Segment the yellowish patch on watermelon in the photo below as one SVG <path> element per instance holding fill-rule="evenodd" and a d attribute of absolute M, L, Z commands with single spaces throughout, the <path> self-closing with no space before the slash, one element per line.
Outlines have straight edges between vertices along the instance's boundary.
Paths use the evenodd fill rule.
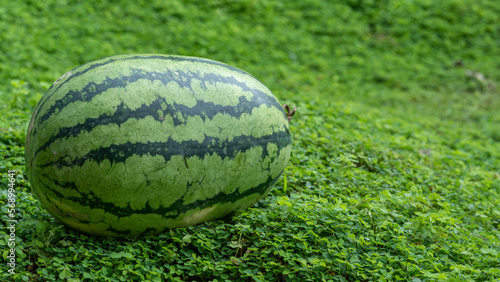
<path fill-rule="evenodd" d="M 206 220 L 209 214 L 213 211 L 215 207 L 208 207 L 188 216 L 182 220 L 184 221 L 181 222 L 181 226 L 185 226 L 194 225 L 202 222 Z"/>

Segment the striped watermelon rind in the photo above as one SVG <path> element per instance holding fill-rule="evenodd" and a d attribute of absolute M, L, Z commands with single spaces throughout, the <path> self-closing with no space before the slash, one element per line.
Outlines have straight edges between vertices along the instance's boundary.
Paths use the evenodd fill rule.
<path fill-rule="evenodd" d="M 283 172 L 291 154 L 291 136 L 286 116 L 278 101 L 268 88 L 246 72 L 219 62 L 192 57 L 144 54 L 134 54 L 109 57 L 83 65 L 65 74 L 52 85 L 37 105 L 28 129 L 26 141 L 26 160 L 27 176 L 39 201 L 55 218 L 70 227 L 84 233 L 103 236 L 126 237 L 154 234 L 169 228 L 191 225 L 222 217 L 236 210 L 245 209 L 266 194 Z"/>

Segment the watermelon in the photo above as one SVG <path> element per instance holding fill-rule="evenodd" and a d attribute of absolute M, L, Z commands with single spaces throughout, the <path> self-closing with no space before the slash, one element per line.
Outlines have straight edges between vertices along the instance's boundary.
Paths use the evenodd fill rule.
<path fill-rule="evenodd" d="M 216 61 L 193 57 L 149 54 L 116 55 L 94 61 L 76 68 L 65 74 L 51 86 L 36 107 L 29 125 L 26 138 L 26 170 L 33 192 L 43 207 L 56 219 L 67 226 L 80 232 L 97 236 L 130 237 L 156 234 L 172 228 L 187 226 L 223 217 L 235 211 L 246 209 L 265 195 L 279 178 L 287 164 L 291 151 L 291 136 L 287 115 L 272 92 L 254 77 L 239 69 Z"/>

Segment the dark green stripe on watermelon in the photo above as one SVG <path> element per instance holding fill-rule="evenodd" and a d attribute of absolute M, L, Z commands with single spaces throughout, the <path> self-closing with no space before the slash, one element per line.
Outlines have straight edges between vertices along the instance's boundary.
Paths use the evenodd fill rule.
<path fill-rule="evenodd" d="M 191 88 L 191 79 L 199 79 L 202 83 L 202 88 L 206 88 L 205 84 L 221 82 L 239 86 L 244 91 L 249 91 L 254 94 L 254 102 L 252 106 L 256 104 L 267 104 L 274 107 L 281 108 L 274 98 L 265 93 L 256 89 L 250 89 L 245 83 L 237 81 L 234 77 L 225 77 L 213 74 L 206 74 L 202 77 L 195 73 L 188 73 L 177 71 L 178 79 L 174 75 L 174 71 L 169 71 L 165 73 L 150 72 L 146 73 L 140 70 L 133 70 L 133 74 L 129 76 L 125 76 L 113 79 L 107 78 L 103 83 L 97 84 L 91 82 L 83 89 L 79 91 L 70 91 L 61 99 L 56 102 L 43 116 L 39 117 L 38 127 L 52 115 L 68 105 L 77 101 L 90 102 L 96 96 L 112 88 L 120 87 L 125 88 L 129 84 L 141 79 L 146 79 L 151 81 L 158 80 L 165 85 L 173 80 L 181 87 Z M 245 106 L 248 113 L 251 103 L 240 103 L 240 108 Z M 239 111 L 238 106 L 232 111 Z M 198 113 L 195 109 L 193 112 Z M 33 133 L 36 134 L 36 129 Z M 204 105 L 200 105 L 202 108 Z"/>
<path fill-rule="evenodd" d="M 46 101 L 64 85 L 75 78 L 85 74 L 97 68 L 105 66 L 118 61 L 137 60 L 150 60 L 155 59 L 165 61 L 175 61 L 196 62 L 211 65 L 219 66 L 235 72 L 243 74 L 253 78 L 253 76 L 237 68 L 215 61 L 193 57 L 167 56 L 152 55 L 148 56 L 134 56 L 117 59 L 112 59 L 113 57 L 104 58 L 100 60 L 81 66 L 69 72 L 71 74 L 66 80 L 59 83 L 55 83 L 48 89 L 47 93 L 38 104 L 35 110 L 35 119 L 40 119 L 42 122 L 47 119 L 47 114 L 40 118 L 38 109 L 44 107 Z M 89 93 L 92 97 L 106 90 L 108 86 L 113 87 L 124 87 L 128 83 L 144 77 L 138 76 L 136 72 L 131 78 L 133 80 L 129 81 L 121 78 L 113 79 L 107 79 L 104 85 L 97 85 L 90 83 L 83 92 Z M 59 105 L 50 108 L 49 112 L 53 113 L 55 109 L 59 109 L 63 107 L 72 100 L 75 101 L 79 99 L 72 97 L 68 99 L 65 97 L 62 102 L 55 102 Z M 196 78 L 189 75 L 196 75 L 190 72 L 189 74 L 183 73 L 182 74 L 188 81 L 193 78 Z M 82 91 L 75 91 L 74 96 L 77 97 L 82 94 Z M 99 88 L 100 91 L 92 93 L 91 88 Z M 164 77 L 165 74 L 161 74 L 157 77 L 163 77 L 163 81 L 168 78 Z M 83 68 L 85 69 L 83 71 L 77 72 L 77 70 Z M 167 74 L 172 77 L 172 70 Z M 73 96 L 72 91 L 68 95 Z M 151 76 L 155 76 L 154 72 Z M 182 79 L 181 81 L 176 81 L 183 83 Z M 84 99 L 83 101 L 89 101 Z"/>
<path fill-rule="evenodd" d="M 188 211 L 197 208 L 203 209 L 217 203 L 230 203 L 235 202 L 235 199 L 239 199 L 256 193 L 263 194 L 268 187 L 272 185 L 278 180 L 282 173 L 282 172 L 275 178 L 270 178 L 265 182 L 253 188 L 241 193 L 237 190 L 231 193 L 226 194 L 222 193 L 210 198 L 203 200 L 198 200 L 185 206 L 183 196 L 175 202 L 175 203 L 168 207 L 153 208 L 147 203 L 143 209 L 134 209 L 129 206 L 125 207 L 119 207 L 108 202 L 99 201 L 99 199 L 91 192 L 84 195 L 86 197 L 65 197 L 66 200 L 88 206 L 94 209 L 104 209 L 108 213 L 110 213 L 120 217 L 125 217 L 131 214 L 156 214 L 161 215 L 166 218 L 174 219 Z M 56 182 L 56 184 L 65 187 L 72 187 L 69 189 L 78 189 L 73 183 L 62 183 Z M 54 192 L 59 198 L 65 198 L 62 194 L 49 188 L 46 184 L 43 184 L 47 190 Z M 95 199 L 90 202 L 88 199 Z"/>
<path fill-rule="evenodd" d="M 239 69 L 229 65 L 224 64 L 219 62 L 201 58 L 191 57 L 170 56 L 148 55 L 141 56 L 136 56 L 126 57 L 118 59 L 112 59 L 115 57 L 109 57 L 101 59 L 97 61 L 86 64 L 72 70 L 71 72 L 84 67 L 84 70 L 72 75 L 66 80 L 60 83 L 55 83 L 49 88 L 47 92 L 50 92 L 54 87 L 58 88 L 54 90 L 54 92 L 63 85 L 68 82 L 72 79 L 79 76 L 83 75 L 88 72 L 92 70 L 118 61 L 137 60 L 150 60 L 152 59 L 166 61 L 176 61 L 197 62 L 211 65 L 215 65 L 220 66 L 227 69 L 247 75 L 251 76 L 251 75 Z"/>
<path fill-rule="evenodd" d="M 128 143 L 117 145 L 112 145 L 108 147 L 100 147 L 79 158 L 68 160 L 68 156 L 63 156 L 56 161 L 45 164 L 39 164 L 39 168 L 52 167 L 60 168 L 67 167 L 81 166 L 84 162 L 93 160 L 99 163 L 105 160 L 109 160 L 112 163 L 124 161 L 133 155 L 149 155 L 153 156 L 158 155 L 163 157 L 166 162 L 170 161 L 171 157 L 177 155 L 181 155 L 187 157 L 197 156 L 202 159 L 207 152 L 208 147 L 211 153 L 215 153 L 224 158 L 233 158 L 239 153 L 257 145 L 254 137 L 242 135 L 230 141 L 206 136 L 204 141 L 200 143 L 192 140 L 181 142 L 177 142 L 171 139 L 166 142 L 146 143 Z M 276 131 L 274 134 L 260 138 L 258 143 L 266 143 L 267 140 L 278 141 L 278 150 L 282 149 L 291 143 L 290 133 L 287 127 L 282 131 Z M 267 148 L 263 145 L 263 156 L 268 155 Z"/>
<path fill-rule="evenodd" d="M 187 116 L 194 115 L 200 115 L 204 119 L 212 119 L 217 113 L 224 113 L 234 117 L 238 118 L 243 114 L 251 114 L 253 109 L 261 104 L 272 105 L 276 108 L 280 108 L 272 97 L 259 91 L 254 91 L 254 102 L 245 101 L 245 97 L 240 97 L 240 102 L 235 106 L 223 106 L 212 103 L 199 100 L 195 107 L 190 108 L 179 104 L 167 104 L 165 97 L 160 97 L 155 101 L 149 105 L 143 104 L 140 108 L 133 110 L 129 109 L 122 104 L 118 107 L 114 114 L 109 115 L 105 114 L 97 118 L 87 118 L 83 124 L 75 126 L 60 128 L 58 133 L 50 137 L 48 141 L 39 147 L 36 152 L 34 157 L 35 159 L 39 152 L 44 150 L 57 140 L 76 136 L 83 131 L 89 131 L 100 125 L 115 124 L 119 125 L 132 118 L 136 119 L 140 119 L 151 115 L 156 121 L 161 121 L 162 117 L 158 116 L 158 111 L 162 112 L 163 116 L 170 115 L 173 117 L 175 126 L 185 123 Z M 100 92 L 95 94 L 96 95 L 109 88 L 102 89 L 98 86 L 93 88 Z M 176 112 L 182 114 L 184 122 L 177 118 Z M 167 108 L 162 110 L 162 104 L 166 104 Z M 48 119 L 41 117 L 42 121 Z M 81 94 L 72 96 L 77 96 L 82 97 Z M 91 100 L 90 96 L 86 100 Z M 36 134 L 35 130 L 32 134 Z"/>

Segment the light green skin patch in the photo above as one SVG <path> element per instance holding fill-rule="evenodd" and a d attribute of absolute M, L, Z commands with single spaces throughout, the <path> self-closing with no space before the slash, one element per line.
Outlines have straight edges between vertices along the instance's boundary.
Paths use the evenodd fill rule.
<path fill-rule="evenodd" d="M 191 225 L 222 217 L 234 211 L 245 209 L 266 194 L 287 165 L 292 149 L 288 122 L 278 102 L 271 92 L 255 78 L 238 70 L 212 61 L 190 58 L 157 55 L 150 59 L 132 59 L 152 55 L 126 55 L 107 58 L 84 65 L 64 75 L 48 91 L 37 106 L 28 130 L 26 146 L 27 174 L 36 196 L 42 204 L 55 218 L 78 231 L 95 235 L 120 237 L 153 234 L 169 228 Z M 174 147 L 153 148 L 150 152 L 134 152 L 126 148 L 135 144 L 170 144 Z M 228 107 L 235 110 L 231 114 L 223 111 L 207 114 L 200 103 L 204 103 L 209 107 Z M 111 87 L 96 94 L 94 86 L 109 83 L 125 83 L 123 87 Z M 125 117 L 118 123 L 105 121 L 122 112 L 138 116 Z M 268 102 L 244 108 L 256 99 L 255 92 Z M 181 108 L 199 111 L 183 115 Z M 101 149 L 108 150 L 109 157 L 97 154 Z M 160 77 L 164 73 L 168 73 L 170 80 Z M 137 73 L 150 75 L 137 79 Z"/>

